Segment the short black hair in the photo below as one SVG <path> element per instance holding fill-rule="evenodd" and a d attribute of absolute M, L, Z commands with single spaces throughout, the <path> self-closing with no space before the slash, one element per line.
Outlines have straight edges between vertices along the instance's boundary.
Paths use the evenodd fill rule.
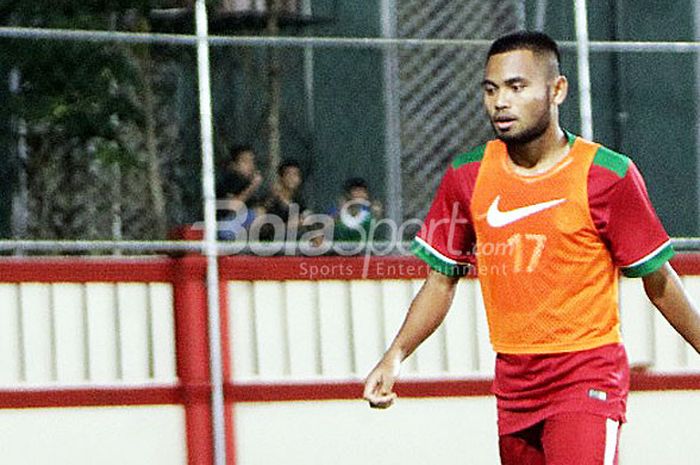
<path fill-rule="evenodd" d="M 236 163 L 239 159 L 242 154 L 246 152 L 255 153 L 253 147 L 249 145 L 235 145 L 230 149 L 229 154 L 229 161 Z"/>
<path fill-rule="evenodd" d="M 282 162 L 279 166 L 277 170 L 277 173 L 280 177 L 284 175 L 285 171 L 289 168 L 296 168 L 300 170 L 298 171 L 301 171 L 301 167 L 299 162 L 297 160 L 293 159 L 287 159 Z"/>
<path fill-rule="evenodd" d="M 345 181 L 344 186 L 344 192 L 349 193 L 354 188 L 361 188 L 368 189 L 368 185 L 366 180 L 361 177 L 351 177 Z"/>
<path fill-rule="evenodd" d="M 551 37 L 544 33 L 536 31 L 520 31 L 500 37 L 493 42 L 487 54 L 487 61 L 491 56 L 517 50 L 529 50 L 537 54 L 545 54 L 549 53 L 554 55 L 556 59 L 557 69 L 560 73 L 560 66 L 561 58 L 558 45 Z"/>

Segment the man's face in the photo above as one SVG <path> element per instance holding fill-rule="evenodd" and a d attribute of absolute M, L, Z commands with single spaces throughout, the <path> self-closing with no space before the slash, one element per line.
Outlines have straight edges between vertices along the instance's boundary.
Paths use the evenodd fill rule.
<path fill-rule="evenodd" d="M 238 172 L 245 177 L 252 178 L 256 170 L 255 157 L 254 153 L 249 151 L 245 151 L 239 155 L 238 159 L 234 164 L 234 170 Z"/>
<path fill-rule="evenodd" d="M 485 107 L 497 137 L 507 143 L 527 143 L 541 136 L 552 122 L 552 100 L 551 95 L 552 81 L 556 78 L 546 57 L 541 57 L 528 50 L 517 50 L 491 56 L 486 65 L 482 86 Z"/>
<path fill-rule="evenodd" d="M 299 168 L 295 166 L 289 166 L 284 169 L 281 177 L 281 181 L 284 186 L 288 189 L 292 191 L 298 189 L 302 182 L 302 176 L 301 172 Z"/>
<path fill-rule="evenodd" d="M 369 193 L 367 188 L 359 186 L 351 187 L 348 193 L 351 200 L 369 200 Z"/>

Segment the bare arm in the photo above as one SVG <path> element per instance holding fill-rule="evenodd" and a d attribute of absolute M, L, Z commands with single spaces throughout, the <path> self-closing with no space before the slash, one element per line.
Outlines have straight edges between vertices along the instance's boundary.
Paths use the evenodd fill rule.
<path fill-rule="evenodd" d="M 257 190 L 260 186 L 263 179 L 261 173 L 255 172 L 249 184 L 243 191 L 238 194 L 233 196 L 233 199 L 244 203 L 248 202 L 250 198 Z"/>
<path fill-rule="evenodd" d="M 371 406 L 377 408 L 386 408 L 391 406 L 396 396 L 392 389 L 399 372 L 401 362 L 406 358 L 427 338 L 437 329 L 444 319 L 452 303 L 455 288 L 458 278 L 449 277 L 435 271 L 431 271 L 423 286 L 412 302 L 402 326 L 391 345 L 382 358 L 367 378 L 365 386 L 364 398 L 369 401 Z"/>
<path fill-rule="evenodd" d="M 658 309 L 666 319 L 685 340 L 693 346 L 696 351 L 700 354 L 700 312 L 685 290 L 680 279 L 670 264 L 666 263 L 663 267 L 643 278 L 644 286 L 647 295 L 651 301 Z"/>

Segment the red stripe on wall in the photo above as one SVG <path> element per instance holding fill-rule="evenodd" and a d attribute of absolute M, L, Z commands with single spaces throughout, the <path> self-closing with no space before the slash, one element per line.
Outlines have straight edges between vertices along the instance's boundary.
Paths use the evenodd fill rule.
<path fill-rule="evenodd" d="M 203 409 L 209 409 L 210 389 L 205 383 L 186 387 L 178 385 L 143 387 L 103 387 L 0 389 L 0 409 L 15 408 L 59 408 L 109 406 L 164 405 L 199 404 Z M 227 402 L 268 402 L 350 400 L 362 401 L 363 384 L 359 381 L 341 382 L 295 383 L 239 383 L 226 385 L 225 391 Z M 466 397 L 491 396 L 491 379 L 439 379 L 435 380 L 414 380 L 398 381 L 396 391 L 399 396 L 405 398 Z M 631 377 L 631 390 L 635 392 L 660 391 L 700 391 L 700 374 L 659 374 L 634 372 Z"/>
<path fill-rule="evenodd" d="M 373 280 L 410 279 L 422 279 L 427 276 L 429 268 L 424 262 L 412 256 L 360 257 L 342 257 L 334 256 L 312 257 L 278 257 L 233 256 L 221 258 L 221 278 L 227 280 L 245 280 L 254 281 L 277 280 L 346 280 L 369 279 Z M 694 274 L 700 275 L 700 253 L 683 253 L 675 257 L 671 262 L 678 273 L 687 275 Z"/>
<path fill-rule="evenodd" d="M 30 258 L 0 258 L 0 282 L 18 283 L 27 282 L 38 282 L 42 283 L 63 282 L 80 283 L 91 282 L 172 282 L 172 260 L 167 258 L 155 258 L 111 259 L 101 258 L 97 259 L 76 257 L 64 258 Z"/>
<path fill-rule="evenodd" d="M 272 402 L 295 401 L 344 400 L 362 399 L 363 387 L 360 382 L 324 382 L 322 383 L 271 383 L 239 384 L 227 384 L 225 390 L 226 398 L 232 402 Z"/>
<path fill-rule="evenodd" d="M 227 399 L 231 402 L 275 402 L 298 401 L 347 400 L 361 400 L 364 387 L 360 381 L 355 382 L 305 383 L 255 383 L 227 384 L 226 389 Z M 491 396 L 492 379 L 459 379 L 441 380 L 421 380 L 399 381 L 396 385 L 395 389 L 399 397 L 414 398 Z M 661 391 L 700 390 L 700 373 L 687 375 L 665 375 L 645 373 L 633 373 L 631 379 L 631 391 Z"/>
<path fill-rule="evenodd" d="M 631 380 L 631 391 L 653 391 L 694 390 L 700 390 L 700 373 L 696 374 L 686 374 L 684 375 L 676 374 L 632 373 Z"/>
<path fill-rule="evenodd" d="M 700 253 L 679 253 L 670 262 L 679 275 L 700 275 Z"/>
<path fill-rule="evenodd" d="M 99 406 L 124 406 L 147 405 L 178 404 L 183 403 L 184 391 L 177 385 L 172 386 L 127 388 L 117 387 L 103 387 L 47 389 L 30 388 L 24 389 L 0 390 L 0 408 L 80 407 Z"/>
<path fill-rule="evenodd" d="M 6 257 L 0 258 L 0 282 L 18 283 L 25 282 L 75 282 L 172 282 L 176 273 L 183 272 L 204 279 L 206 268 L 205 257 L 190 255 L 177 259 L 162 257 L 114 258 L 72 257 L 49 258 L 43 257 Z M 412 256 L 358 257 L 325 256 L 319 257 L 295 257 L 226 256 L 220 259 L 220 272 L 222 280 L 292 280 L 421 279 L 428 275 L 428 265 Z M 681 253 L 670 262 L 679 273 L 685 275 L 700 275 L 700 253 Z"/>
<path fill-rule="evenodd" d="M 270 280 L 329 280 L 384 279 L 415 279 L 426 278 L 428 271 L 428 265 L 414 257 L 395 256 L 377 257 L 345 257 L 333 256 L 311 257 L 276 257 L 234 256 L 232 257 L 223 257 L 221 261 L 221 273 L 222 279 L 231 280 L 249 280 L 253 281 Z"/>

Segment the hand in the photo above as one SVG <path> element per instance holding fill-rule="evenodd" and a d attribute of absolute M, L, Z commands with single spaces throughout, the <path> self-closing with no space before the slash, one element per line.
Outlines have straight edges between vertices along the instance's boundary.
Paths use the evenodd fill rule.
<path fill-rule="evenodd" d="M 369 403 L 372 408 L 386 409 L 392 405 L 397 397 L 396 393 L 393 392 L 393 387 L 399 373 L 400 363 L 397 358 L 385 357 L 373 370 L 367 378 L 365 384 L 364 397 Z"/>
<path fill-rule="evenodd" d="M 236 198 L 228 198 L 226 201 L 226 209 L 227 209 L 233 212 L 237 212 L 241 211 L 245 209 L 247 210 L 247 208 L 244 202 Z"/>
<path fill-rule="evenodd" d="M 254 191 L 255 190 L 261 185 L 263 181 L 263 177 L 262 177 L 261 173 L 256 171 L 253 176 L 249 185 L 249 188 Z"/>

